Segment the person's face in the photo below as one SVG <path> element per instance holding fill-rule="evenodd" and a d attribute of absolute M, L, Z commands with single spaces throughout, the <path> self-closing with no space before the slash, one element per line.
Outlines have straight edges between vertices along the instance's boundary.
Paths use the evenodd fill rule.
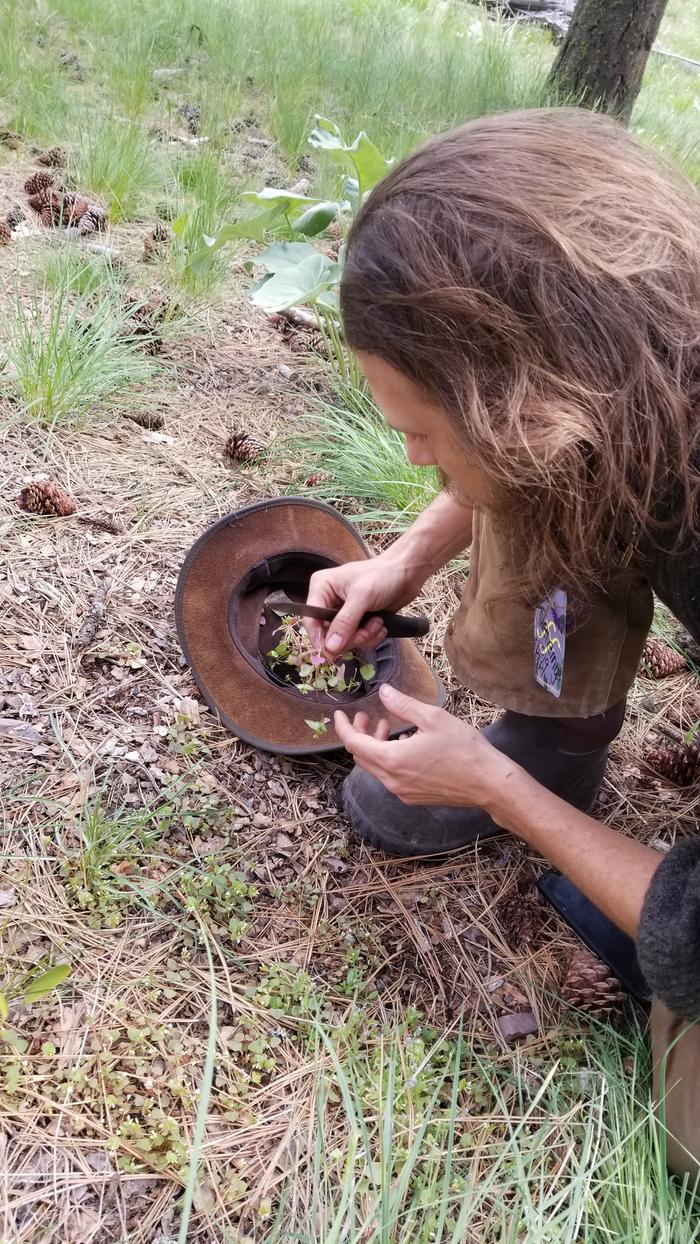
<path fill-rule="evenodd" d="M 487 478 L 481 468 L 471 463 L 459 443 L 443 408 L 429 400 L 416 384 L 387 362 L 368 352 L 359 351 L 357 357 L 375 400 L 387 422 L 405 438 L 406 453 L 410 462 L 419 466 L 438 466 L 458 496 L 473 506 L 482 507 L 487 504 L 489 497 Z"/>

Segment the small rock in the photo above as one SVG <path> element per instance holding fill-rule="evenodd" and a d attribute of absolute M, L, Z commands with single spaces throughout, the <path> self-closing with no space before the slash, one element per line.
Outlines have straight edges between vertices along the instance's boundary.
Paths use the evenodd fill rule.
<path fill-rule="evenodd" d="M 277 835 L 275 842 L 275 849 L 279 851 L 286 851 L 294 849 L 294 842 L 288 835 L 280 831 Z"/>
<path fill-rule="evenodd" d="M 0 718 L 0 736 L 18 742 L 36 744 L 41 743 L 41 735 L 35 727 L 30 725 L 25 722 L 10 718 Z"/>
<path fill-rule="evenodd" d="M 112 246 L 98 242 L 94 242 L 87 245 L 85 249 L 90 253 L 102 256 L 108 259 L 112 262 L 119 258 L 120 253 L 118 249 Z"/>
<path fill-rule="evenodd" d="M 527 1036 L 537 1034 L 539 1030 L 534 1014 L 530 1010 L 521 1012 L 508 1014 L 498 1017 L 497 1024 L 501 1034 L 506 1041 L 513 1042 Z"/>
<path fill-rule="evenodd" d="M 269 828 L 272 822 L 270 817 L 261 813 L 255 813 L 253 817 L 252 822 L 254 828 Z"/>

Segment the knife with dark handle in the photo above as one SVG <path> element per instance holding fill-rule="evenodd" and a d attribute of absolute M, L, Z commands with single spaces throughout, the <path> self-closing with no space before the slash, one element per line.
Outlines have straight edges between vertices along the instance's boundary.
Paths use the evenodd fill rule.
<path fill-rule="evenodd" d="M 389 637 L 396 638 L 413 638 L 426 635 L 429 630 L 429 619 L 420 615 L 407 615 L 384 611 L 368 612 L 360 619 L 357 630 L 367 625 L 372 618 L 377 617 L 381 619 Z M 338 610 L 329 609 L 318 606 L 310 606 L 304 602 L 291 600 L 284 592 L 278 591 L 270 594 L 263 603 L 279 616 L 304 616 L 330 622 L 337 616 Z"/>

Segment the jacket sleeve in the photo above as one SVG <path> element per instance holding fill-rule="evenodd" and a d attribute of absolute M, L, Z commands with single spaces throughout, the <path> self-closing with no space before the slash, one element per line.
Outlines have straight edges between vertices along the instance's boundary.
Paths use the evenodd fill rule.
<path fill-rule="evenodd" d="M 652 992 L 673 1012 L 684 1019 L 693 1020 L 700 1018 L 700 838 L 681 841 L 674 846 L 659 866 L 653 877 L 645 898 L 637 934 L 637 952 L 643 974 Z"/>

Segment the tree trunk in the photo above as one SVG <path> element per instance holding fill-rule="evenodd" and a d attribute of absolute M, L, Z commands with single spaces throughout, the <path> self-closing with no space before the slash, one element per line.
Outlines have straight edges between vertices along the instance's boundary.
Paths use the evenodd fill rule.
<path fill-rule="evenodd" d="M 566 37 L 553 67 L 551 80 L 560 99 L 566 98 L 585 107 L 600 107 L 628 122 L 640 88 L 646 63 L 659 28 L 667 0 L 578 0 Z"/>

